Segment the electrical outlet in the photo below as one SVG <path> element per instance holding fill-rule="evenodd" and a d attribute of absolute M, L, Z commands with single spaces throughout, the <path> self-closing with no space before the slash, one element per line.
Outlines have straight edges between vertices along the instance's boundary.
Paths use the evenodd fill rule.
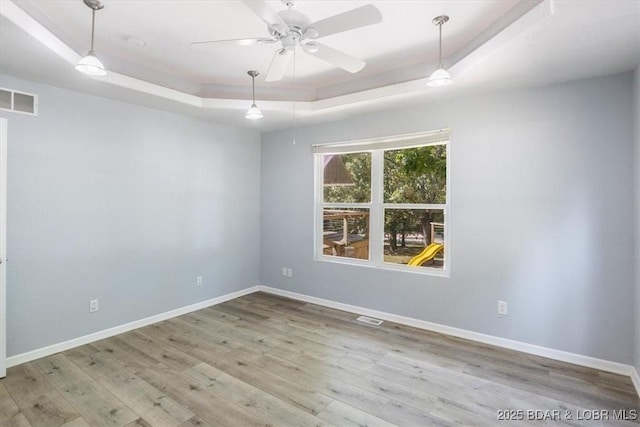
<path fill-rule="evenodd" d="M 197 287 L 201 287 L 203 284 L 203 277 L 201 276 L 197 276 L 196 285 Z"/>
<path fill-rule="evenodd" d="M 288 278 L 292 277 L 292 273 L 293 273 L 291 268 L 287 268 L 287 274 L 286 274 Z"/>
<path fill-rule="evenodd" d="M 497 310 L 498 315 L 502 316 L 506 316 L 508 313 L 507 301 L 498 301 L 498 305 Z"/>
<path fill-rule="evenodd" d="M 286 277 L 287 275 L 287 267 L 282 267 L 282 276 Z"/>
<path fill-rule="evenodd" d="M 89 308 L 89 312 L 96 312 L 99 310 L 99 306 L 97 298 L 93 300 L 90 300 Z"/>

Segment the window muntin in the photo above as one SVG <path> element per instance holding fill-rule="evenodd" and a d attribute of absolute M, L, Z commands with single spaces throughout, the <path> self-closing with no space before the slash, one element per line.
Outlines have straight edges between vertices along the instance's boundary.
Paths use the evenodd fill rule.
<path fill-rule="evenodd" d="M 448 208 L 448 152 L 449 132 L 445 131 L 409 135 L 370 141 L 316 146 L 316 192 L 322 199 L 316 201 L 316 255 L 319 259 L 361 264 L 406 271 L 448 275 L 448 232 L 445 233 Z M 325 176 L 325 165 L 338 156 L 348 175 L 336 173 L 335 167 Z M 339 220 L 345 225 L 339 228 L 336 221 L 341 214 L 348 218 Z M 360 249 L 357 254 L 352 244 L 356 239 Z M 329 215 L 333 215 L 333 224 L 329 226 Z M 337 244 L 352 248 L 342 250 Z"/>

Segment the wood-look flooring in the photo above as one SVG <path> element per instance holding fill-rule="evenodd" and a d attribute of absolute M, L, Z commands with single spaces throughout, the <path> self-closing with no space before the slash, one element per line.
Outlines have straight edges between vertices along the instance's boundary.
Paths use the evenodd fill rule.
<path fill-rule="evenodd" d="M 262 293 L 255 293 L 228 302 L 9 369 L 7 378 L 0 380 L 0 426 L 8 426 L 290 426 L 349 426 L 546 425 L 637 425 L 640 402 L 629 378 L 386 322 L 376 327 L 354 321 L 358 315 Z M 636 421 L 613 421 L 622 414 Z M 512 421 L 498 421 L 501 413 Z"/>

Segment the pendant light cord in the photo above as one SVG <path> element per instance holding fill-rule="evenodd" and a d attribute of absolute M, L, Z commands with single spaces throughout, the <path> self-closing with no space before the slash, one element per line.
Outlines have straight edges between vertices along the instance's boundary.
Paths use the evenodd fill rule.
<path fill-rule="evenodd" d="M 255 104 L 255 76 L 252 76 L 252 102 L 254 106 Z"/>
<path fill-rule="evenodd" d="M 91 40 L 91 51 L 95 50 L 94 49 L 94 37 L 95 19 L 95 14 L 96 10 L 92 8 L 92 21 Z"/>
<path fill-rule="evenodd" d="M 296 86 L 296 53 L 297 47 L 293 52 L 293 143 L 295 146 L 296 142 Z"/>
<path fill-rule="evenodd" d="M 438 68 L 443 68 L 442 59 L 442 22 L 440 22 L 439 25 L 439 64 Z"/>

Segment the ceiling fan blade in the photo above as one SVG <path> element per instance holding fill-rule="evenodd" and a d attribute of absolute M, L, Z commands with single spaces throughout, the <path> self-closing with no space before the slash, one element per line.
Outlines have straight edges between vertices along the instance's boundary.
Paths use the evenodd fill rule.
<path fill-rule="evenodd" d="M 275 54 L 273 58 L 265 80 L 268 81 L 277 81 L 283 78 L 292 56 L 294 52 L 283 49 L 279 49 Z"/>
<path fill-rule="evenodd" d="M 202 50 L 207 49 L 213 48 L 226 45 L 231 46 L 248 46 L 252 45 L 261 44 L 273 43 L 277 41 L 276 39 L 260 38 L 248 38 L 246 39 L 234 39 L 222 40 L 204 41 L 194 42 L 190 43 L 192 47 Z"/>
<path fill-rule="evenodd" d="M 314 28 L 318 34 L 316 38 L 325 37 L 334 34 L 374 24 L 378 23 L 382 21 L 382 16 L 379 10 L 373 4 L 368 4 L 346 12 L 332 16 L 322 20 L 310 24 L 305 28 Z"/>
<path fill-rule="evenodd" d="M 352 73 L 356 73 L 365 68 L 366 62 L 360 59 L 356 58 L 338 50 L 332 48 L 321 43 L 313 42 L 313 49 L 305 49 L 306 53 L 335 66 Z"/>
<path fill-rule="evenodd" d="M 263 20 L 270 28 L 275 25 L 280 27 L 284 30 L 288 29 L 287 25 L 276 11 L 275 11 L 268 5 L 266 1 L 262 0 L 242 0 L 244 4 Z"/>

